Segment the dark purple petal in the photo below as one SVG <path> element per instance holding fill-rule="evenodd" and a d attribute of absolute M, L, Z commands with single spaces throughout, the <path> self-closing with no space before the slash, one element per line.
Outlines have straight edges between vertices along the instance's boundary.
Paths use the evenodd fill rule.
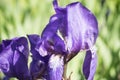
<path fill-rule="evenodd" d="M 48 65 L 48 74 L 49 78 L 48 76 L 49 79 L 47 80 L 62 80 L 63 70 L 64 62 L 63 61 L 63 57 L 60 57 L 60 55 L 54 55 L 54 54 L 50 57 Z"/>
<path fill-rule="evenodd" d="M 18 38 L 14 40 L 12 45 L 11 45 L 14 52 L 13 59 L 13 64 L 11 65 L 14 65 L 14 68 L 16 76 L 18 79 L 23 79 L 24 80 L 29 79 L 30 75 L 29 73 L 27 64 L 28 60 L 29 51 L 27 39 L 25 37 L 21 37 L 19 38 Z"/>
<path fill-rule="evenodd" d="M 95 51 L 92 51 L 90 50 L 86 52 L 86 54 L 83 66 L 83 73 L 86 79 L 89 80 L 93 80 L 95 72 L 96 72 L 97 62 L 97 56 Z"/>
<path fill-rule="evenodd" d="M 13 62 L 14 67 L 13 67 L 15 71 L 16 77 L 21 80 L 24 80 L 29 79 L 30 76 L 28 68 L 27 63 L 28 62 L 26 58 L 23 54 L 18 52 L 19 51 L 15 51 L 14 53 Z"/>
<path fill-rule="evenodd" d="M 32 35 L 27 35 L 28 38 L 30 43 L 30 47 L 31 49 L 30 50 L 32 54 L 32 56 L 37 58 L 37 57 L 39 54 L 39 52 L 35 49 L 38 44 L 41 43 L 41 39 L 39 35 L 35 34 L 30 34 Z"/>
<path fill-rule="evenodd" d="M 41 60 L 46 62 L 44 58 L 44 57 L 48 55 L 46 50 L 41 39 L 39 35 L 35 34 L 30 34 L 32 35 L 27 35 L 30 42 L 30 45 L 31 49 L 30 50 L 32 54 L 32 58 L 34 58 L 34 60 Z"/>
<path fill-rule="evenodd" d="M 0 45 L 0 54 L 2 52 L 4 48 L 5 48 L 9 45 L 10 45 L 12 40 L 2 40 L 1 44 Z"/>
<path fill-rule="evenodd" d="M 63 55 L 67 54 L 67 52 L 65 48 L 65 44 L 63 40 L 57 35 L 54 35 L 53 39 L 54 45 L 54 52 L 58 54 L 63 54 Z"/>
<path fill-rule="evenodd" d="M 40 78 L 41 78 L 45 75 L 46 67 L 47 67 L 45 62 L 44 62 L 40 60 L 35 60 L 33 59 L 30 65 L 30 72 L 32 76 L 33 79 Z"/>
<path fill-rule="evenodd" d="M 46 73 L 44 73 L 48 70 L 46 70 L 49 58 L 49 56 L 44 56 L 46 57 L 41 57 L 38 59 L 35 58 L 37 57 L 32 57 L 32 61 L 30 65 L 30 72 L 32 76 L 33 77 L 31 78 L 36 80 L 38 78 L 43 79 L 41 78 L 45 78 Z"/>
<path fill-rule="evenodd" d="M 31 49 L 35 48 L 37 44 L 41 42 L 41 39 L 39 35 L 35 34 L 30 34 L 32 35 L 27 35 L 27 36 L 29 40 L 31 45 Z"/>
<path fill-rule="evenodd" d="M 65 44 L 63 40 L 57 35 L 54 35 L 52 38 L 51 42 L 49 41 L 44 40 L 45 42 L 44 41 L 44 46 L 47 50 L 47 51 L 55 54 L 59 54 L 66 55 L 67 53 L 66 49 L 65 48 Z"/>
<path fill-rule="evenodd" d="M 4 40 L 3 39 L 2 44 L 4 48 L 8 46 L 8 44 L 9 46 L 12 40 Z"/>
<path fill-rule="evenodd" d="M 29 53 L 28 42 L 26 38 L 25 37 L 22 37 L 14 39 L 14 43 L 11 45 L 13 49 L 14 51 L 14 49 L 21 53 L 27 58 L 28 58 Z"/>
<path fill-rule="evenodd" d="M 18 79 L 23 80 L 29 79 L 30 75 L 28 70 L 28 66 L 27 65 L 29 52 L 27 39 L 24 37 L 18 37 L 20 38 L 16 38 L 9 40 L 5 40 L 2 42 L 3 46 L 4 46 L 2 51 L 0 55 L 0 65 L 1 69 L 6 76 L 9 77 L 17 77 Z"/>

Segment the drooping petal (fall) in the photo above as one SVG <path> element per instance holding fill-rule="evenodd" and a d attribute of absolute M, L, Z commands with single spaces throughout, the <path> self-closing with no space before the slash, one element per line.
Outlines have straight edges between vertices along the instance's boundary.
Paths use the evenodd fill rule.
<path fill-rule="evenodd" d="M 48 64 L 48 80 L 62 80 L 63 73 L 64 63 L 63 57 L 59 55 L 55 55 L 53 54 L 50 58 Z"/>
<path fill-rule="evenodd" d="M 93 80 L 96 70 L 97 64 L 97 58 L 96 51 L 94 50 L 88 50 L 86 53 L 86 54 L 83 65 L 83 73 L 86 79 L 89 80 Z"/>

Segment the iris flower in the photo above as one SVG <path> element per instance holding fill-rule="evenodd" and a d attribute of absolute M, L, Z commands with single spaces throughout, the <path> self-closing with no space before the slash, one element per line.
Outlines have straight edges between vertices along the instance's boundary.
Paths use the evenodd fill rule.
<path fill-rule="evenodd" d="M 29 52 L 27 39 L 24 37 L 20 37 L 18 38 L 14 38 L 10 40 L 3 40 L 1 44 L 0 45 L 0 68 L 5 75 L 7 77 L 4 79 L 10 79 L 8 78 L 14 77 L 18 78 L 20 80 L 30 80 L 30 76 L 27 64 L 28 62 L 28 58 Z"/>
<path fill-rule="evenodd" d="M 16 77 L 21 80 L 31 80 L 31 76 L 33 80 L 39 79 L 48 80 L 62 80 L 66 79 L 64 75 L 65 71 L 65 67 L 68 62 L 81 51 L 85 50 L 86 54 L 83 65 L 83 73 L 85 77 L 85 79 L 89 80 L 93 80 L 94 78 L 95 73 L 97 64 L 97 60 L 96 49 L 93 47 L 96 41 L 98 34 L 98 25 L 97 21 L 95 17 L 91 12 L 90 10 L 89 10 L 79 2 L 76 2 L 68 4 L 67 6 L 63 8 L 59 6 L 57 0 L 53 0 L 53 5 L 55 10 L 55 14 L 50 17 L 49 23 L 48 23 L 40 36 L 37 34 L 32 34 L 27 36 L 29 40 L 30 44 L 30 51 L 32 54 L 32 61 L 30 64 L 30 70 L 28 70 L 28 66 L 27 65 L 29 52 L 27 39 L 24 37 L 16 38 L 9 40 L 3 40 L 1 44 L 0 45 L 0 68 L 3 72 L 8 78 L 12 77 Z"/>
<path fill-rule="evenodd" d="M 57 0 L 54 0 L 53 3 L 54 8 L 56 12 L 57 13 L 52 16 L 54 17 L 51 17 L 49 22 L 45 29 L 44 30 L 42 34 L 43 41 L 47 41 L 44 43 L 48 43 L 49 44 L 49 48 L 52 47 L 51 49 L 53 49 L 53 52 L 50 53 L 53 54 L 50 58 L 48 64 L 48 68 L 49 72 L 48 72 L 50 79 L 51 80 L 61 80 L 64 71 L 63 70 L 64 64 L 66 63 L 74 57 L 78 52 L 82 50 L 86 50 L 86 55 L 83 66 L 83 74 L 84 74 L 86 79 L 88 80 L 92 80 L 94 76 L 96 68 L 97 62 L 97 58 L 95 49 L 93 47 L 94 43 L 95 44 L 97 36 L 98 36 L 98 24 L 96 19 L 94 15 L 85 7 L 79 2 L 76 2 L 69 4 L 64 8 L 58 6 Z M 59 42 L 56 43 L 63 43 L 61 44 L 59 44 L 59 46 L 63 46 L 62 48 L 65 51 L 59 50 L 60 48 L 56 48 L 59 52 L 58 54 L 54 55 L 57 51 L 54 53 L 56 42 L 54 42 L 58 40 Z M 62 38 L 56 33 L 60 31 Z M 51 59 L 57 58 L 55 57 L 58 57 L 58 60 L 55 61 Z M 58 78 L 57 74 L 60 73 Z M 57 63 L 61 63 L 59 64 L 57 66 Z M 55 66 L 53 66 L 53 62 L 54 64 Z M 57 38 L 53 38 L 56 37 L 57 35 Z M 59 39 L 59 40 L 57 39 L 58 37 Z M 61 45 L 64 44 L 64 45 L 65 46 Z M 56 62 L 56 65 L 55 64 Z"/>
<path fill-rule="evenodd" d="M 80 3 L 78 2 L 76 2 L 69 4 L 64 8 L 58 6 L 57 0 L 54 0 L 53 3 L 54 8 L 56 12 L 50 19 L 48 24 L 46 26 L 41 35 L 41 38 L 33 40 L 28 40 L 35 42 L 35 46 L 34 49 L 31 49 L 33 55 L 37 53 L 35 52 L 36 50 L 39 55 L 40 56 L 44 57 L 48 55 L 49 55 L 49 58 L 47 62 L 46 61 L 47 69 L 47 75 L 48 75 L 47 79 L 50 80 L 62 80 L 63 76 L 64 69 L 64 65 L 76 55 L 81 50 L 86 50 L 86 55 L 83 66 L 83 74 L 84 74 L 86 79 L 91 80 L 93 79 L 95 72 L 97 63 L 97 59 L 96 52 L 93 48 L 93 46 L 95 42 L 98 35 L 98 24 L 96 19 L 94 15 L 85 7 Z M 35 35 L 33 35 L 31 39 L 34 39 Z M 40 59 L 39 57 L 38 60 L 42 61 L 41 57 Z M 58 32 L 62 33 L 59 36 Z M 35 51 L 32 50 L 36 49 L 35 50 Z M 44 64 L 45 61 L 43 61 Z M 31 45 L 33 45 L 32 43 Z M 46 59 L 42 59 L 44 60 Z M 37 62 L 36 64 L 38 64 Z"/>

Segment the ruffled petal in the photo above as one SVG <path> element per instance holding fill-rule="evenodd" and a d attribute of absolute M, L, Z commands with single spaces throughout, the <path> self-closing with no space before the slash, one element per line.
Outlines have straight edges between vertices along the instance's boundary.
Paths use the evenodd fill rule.
<path fill-rule="evenodd" d="M 93 80 L 96 70 L 97 64 L 97 58 L 96 51 L 92 50 L 90 50 L 86 52 L 85 61 L 84 59 L 83 68 L 83 73 L 86 79 L 89 80 Z"/>

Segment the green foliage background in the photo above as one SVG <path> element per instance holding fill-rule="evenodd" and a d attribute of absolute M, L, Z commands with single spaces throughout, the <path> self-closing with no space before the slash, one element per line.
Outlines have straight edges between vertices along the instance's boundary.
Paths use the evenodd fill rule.
<path fill-rule="evenodd" d="M 94 80 L 120 80 L 120 0 L 58 0 L 61 6 L 64 6 L 72 2 L 79 1 L 95 14 L 99 24 L 99 36 L 96 43 L 98 55 L 98 65 L 96 73 L 95 78 Z M 4 39 L 8 39 L 19 36 L 26 36 L 26 34 L 41 34 L 42 31 L 48 22 L 49 19 L 51 15 L 55 13 L 53 9 L 52 2 L 52 0 L 0 0 L 0 42 Z M 84 76 L 82 74 L 82 67 L 83 61 L 85 54 L 85 52 L 81 52 L 71 61 L 70 61 L 68 65 L 67 76 L 69 76 L 71 72 L 73 72 L 72 76 L 72 80 L 84 80 Z M 0 76 L 0 80 L 2 79 L 4 75 L 1 72 Z"/>

